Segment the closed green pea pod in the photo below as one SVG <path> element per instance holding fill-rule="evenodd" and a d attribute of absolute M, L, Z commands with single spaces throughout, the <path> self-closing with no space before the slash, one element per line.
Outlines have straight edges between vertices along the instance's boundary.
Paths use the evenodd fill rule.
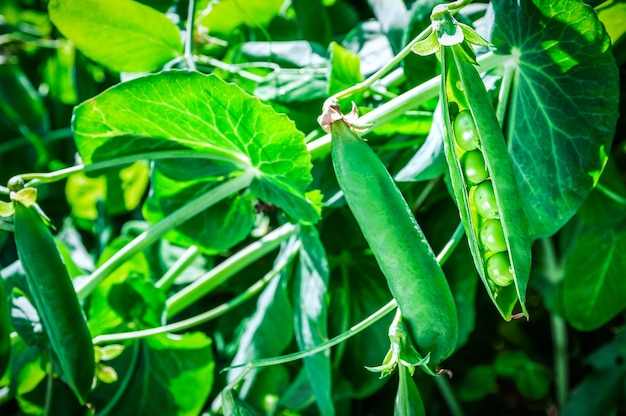
<path fill-rule="evenodd" d="M 531 254 L 530 250 L 531 244 L 528 228 L 511 162 L 501 128 L 495 115 L 491 100 L 474 65 L 467 60 L 467 56 L 459 44 L 448 47 L 442 47 L 441 56 L 444 73 L 441 94 L 444 106 L 444 123 L 445 131 L 444 148 L 450 172 L 451 183 L 476 267 L 489 295 L 504 319 L 510 320 L 514 308 L 519 301 L 522 311 L 526 316 L 525 296 L 530 270 Z M 462 124 L 467 125 L 467 121 L 455 123 L 454 115 L 473 119 L 479 149 L 482 154 L 490 180 L 476 185 L 466 180 L 461 161 L 465 154 L 456 138 L 460 132 L 455 132 L 454 128 Z M 487 273 L 487 253 L 490 249 L 478 240 L 482 224 L 496 217 L 501 224 L 504 241 L 498 248 L 505 248 L 497 259 L 507 258 L 511 267 L 498 268 L 503 274 Z M 505 268 L 510 270 L 510 275 L 504 273 Z M 490 275 L 496 276 L 495 281 Z"/>
<path fill-rule="evenodd" d="M 70 277 L 50 231 L 36 211 L 34 205 L 26 206 L 21 202 L 14 200 L 14 215 L 15 237 L 18 254 L 24 269 L 31 296 L 49 339 L 52 350 L 60 365 L 62 379 L 67 382 L 82 404 L 86 404 L 86 398 L 91 388 L 95 371 L 94 350 L 92 340 Z"/>
<path fill-rule="evenodd" d="M 445 276 L 409 207 L 383 164 L 371 148 L 341 119 L 335 119 L 331 126 L 332 138 L 332 159 L 337 178 L 346 200 L 374 254 L 400 309 L 409 333 L 421 354 L 431 353 L 431 363 L 436 364 L 450 355 L 456 347 L 458 322 L 455 303 Z"/>

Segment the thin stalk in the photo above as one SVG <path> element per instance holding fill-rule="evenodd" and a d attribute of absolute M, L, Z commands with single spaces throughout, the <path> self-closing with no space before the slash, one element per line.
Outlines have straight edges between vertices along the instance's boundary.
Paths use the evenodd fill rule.
<path fill-rule="evenodd" d="M 385 103 L 359 118 L 359 119 L 352 124 L 360 126 L 359 133 L 365 135 L 377 126 L 392 120 L 402 115 L 407 111 L 412 109 L 437 96 L 439 93 L 441 78 L 439 75 L 409 90 L 395 98 Z M 331 135 L 327 134 L 307 144 L 307 149 L 310 153 L 312 158 L 315 159 L 326 156 L 330 150 Z M 505 63 L 510 57 L 502 55 L 496 55 L 492 51 L 478 57 L 479 72 L 484 72 Z"/>
<path fill-rule="evenodd" d="M 464 413 L 450 385 L 449 379 L 445 375 L 441 375 L 433 378 L 448 407 L 451 416 L 463 416 Z"/>
<path fill-rule="evenodd" d="M 186 25 L 184 58 L 188 69 L 194 71 L 196 70 L 196 67 L 193 54 L 193 41 L 195 14 L 195 0 L 189 0 L 187 19 Z"/>
<path fill-rule="evenodd" d="M 133 256 L 155 242 L 166 233 L 207 208 L 215 204 L 228 196 L 245 188 L 250 184 L 254 176 L 254 170 L 246 170 L 240 175 L 212 189 L 170 214 L 164 219 L 139 235 L 110 258 L 93 272 L 77 290 L 77 294 L 80 300 L 85 298 L 111 273 Z"/>
<path fill-rule="evenodd" d="M 566 401 L 569 388 L 568 383 L 569 378 L 568 355 L 568 345 L 567 326 L 565 320 L 560 316 L 555 313 L 551 313 L 550 318 L 551 330 L 553 346 L 553 356 L 557 404 L 559 408 L 562 408 Z M 558 286 L 561 282 L 562 278 L 562 270 L 558 264 L 553 243 L 549 238 L 543 238 L 541 243 L 544 261 L 544 278 L 554 287 Z"/>
<path fill-rule="evenodd" d="M 345 332 L 329 340 L 314 347 L 298 352 L 272 358 L 254 360 L 244 364 L 224 368 L 221 372 L 239 368 L 247 369 L 240 374 L 244 374 L 248 371 L 257 368 L 266 367 L 274 365 L 284 364 L 305 358 L 326 350 L 338 344 L 343 342 L 366 329 L 370 326 L 378 321 L 397 308 L 396 300 L 394 298 L 385 305 L 362 321 L 355 325 Z"/>
<path fill-rule="evenodd" d="M 228 258 L 205 274 L 166 300 L 166 308 L 167 316 L 173 316 L 180 312 L 207 294 L 216 287 L 222 284 L 241 270 L 275 249 L 284 241 L 296 233 L 300 227 L 290 223 L 286 223 Z"/>
<path fill-rule="evenodd" d="M 511 88 L 516 71 L 516 66 L 508 64 L 504 65 L 504 72 L 502 78 L 498 97 L 498 101 L 496 111 L 496 115 L 501 127 L 503 125 L 507 109 L 509 97 L 511 92 Z"/>
<path fill-rule="evenodd" d="M 42 184 L 51 183 L 65 179 L 73 174 L 81 172 L 91 172 L 121 166 L 141 160 L 160 160 L 178 158 L 189 158 L 219 160 L 231 163 L 239 168 L 244 169 L 249 167 L 248 161 L 239 159 L 234 156 L 221 155 L 199 152 L 196 150 L 170 150 L 166 152 L 149 152 L 125 156 L 117 157 L 113 159 L 97 162 L 86 165 L 77 165 L 51 172 L 45 173 L 27 173 L 14 176 L 27 182 L 25 186 L 38 186 Z"/>
<path fill-rule="evenodd" d="M 155 284 L 155 287 L 159 289 L 163 292 L 167 292 L 174 282 L 195 260 L 201 253 L 196 245 L 192 245 L 182 255 Z"/>
<path fill-rule="evenodd" d="M 257 75 L 251 72 L 244 70 L 240 67 L 238 65 L 230 64 L 223 62 L 218 59 L 207 56 L 199 56 L 195 59 L 197 59 L 198 63 L 208 65 L 237 75 L 245 79 L 258 83 L 262 82 L 265 78 L 265 77 Z"/>
<path fill-rule="evenodd" d="M 626 205 L 626 197 L 625 197 L 614 191 L 605 186 L 600 183 L 596 184 L 596 188 L 606 196 L 615 202 L 621 205 Z"/>
<path fill-rule="evenodd" d="M 266 274 L 259 280 L 252 285 L 245 291 L 229 301 L 209 310 L 192 317 L 173 323 L 150 329 L 113 334 L 108 334 L 97 336 L 92 340 L 95 345 L 110 344 L 128 340 L 144 338 L 159 334 L 173 332 L 182 331 L 217 318 L 234 309 L 258 294 L 270 281 L 280 274 L 297 253 L 300 248 L 300 242 L 296 242 L 291 248 L 290 252 Z"/>
<path fill-rule="evenodd" d="M 72 137 L 72 131 L 70 127 L 62 128 L 63 129 L 54 130 L 40 136 L 41 140 L 45 143 L 49 143 L 58 140 Z M 31 143 L 27 136 L 23 136 L 12 139 L 0 144 L 0 155 L 7 152 L 29 144 Z"/>
<path fill-rule="evenodd" d="M 393 59 L 386 64 L 367 79 L 357 84 L 335 94 L 327 99 L 322 108 L 326 108 L 339 100 L 364 91 L 371 87 L 376 82 L 392 70 L 411 52 L 411 48 L 418 42 L 424 40 L 431 32 L 430 26 L 425 29 L 399 52 L 395 55 Z"/>
<path fill-rule="evenodd" d="M 231 385 L 235 385 L 244 378 L 247 373 L 253 369 L 275 365 L 284 364 L 302 359 L 316 354 L 332 347 L 345 341 L 364 330 L 397 308 L 397 302 L 393 298 L 391 301 L 369 316 L 346 331 L 329 340 L 311 348 L 297 352 L 276 357 L 256 360 L 246 363 L 229 367 L 223 369 L 222 372 L 238 368 L 246 368 L 240 375 Z M 453 234 L 450 240 L 444 247 L 437 257 L 437 261 L 442 265 L 447 260 L 460 241 L 463 233 L 458 230 L 463 228 L 461 223 Z"/>

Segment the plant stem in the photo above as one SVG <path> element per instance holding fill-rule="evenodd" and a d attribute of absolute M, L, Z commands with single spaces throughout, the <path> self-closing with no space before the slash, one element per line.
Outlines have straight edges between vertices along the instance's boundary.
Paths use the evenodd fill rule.
<path fill-rule="evenodd" d="M 276 357 L 256 360 L 254 360 L 244 364 L 228 367 L 221 371 L 227 371 L 237 368 L 245 368 L 238 378 L 230 384 L 235 385 L 251 370 L 257 368 L 289 363 L 295 361 L 311 356 L 323 351 L 343 342 L 364 330 L 397 308 L 396 300 L 393 299 L 371 315 L 344 332 L 329 340 L 311 348 L 297 352 Z M 443 264 L 448 259 L 451 253 L 458 244 L 463 234 L 458 230 L 463 228 L 461 223 L 453 234 L 450 240 L 444 247 L 437 257 L 438 263 Z"/>
<path fill-rule="evenodd" d="M 606 196 L 615 202 L 621 205 L 626 205 L 626 197 L 625 197 L 614 191 L 608 188 L 600 183 L 596 184 L 596 188 Z"/>
<path fill-rule="evenodd" d="M 440 76 L 436 76 L 376 108 L 370 112 L 362 116 L 352 124 L 364 127 L 359 130 L 360 134 L 364 135 L 371 131 L 377 126 L 394 119 L 402 115 L 408 111 L 437 96 L 439 93 L 441 78 Z M 307 144 L 307 149 L 310 153 L 312 158 L 315 159 L 326 156 L 330 150 L 331 135 L 327 134 Z M 506 63 L 511 57 L 503 55 L 496 55 L 492 51 L 478 57 L 479 72 L 485 72 L 493 68 Z"/>
<path fill-rule="evenodd" d="M 245 188 L 250 184 L 254 176 L 254 170 L 246 170 L 240 175 L 214 188 L 173 212 L 161 221 L 142 233 L 116 253 L 90 275 L 77 291 L 78 297 L 82 300 L 92 292 L 98 284 L 130 258 L 156 241 L 167 232 L 183 223 L 200 212 L 220 201 L 228 196 Z"/>
<path fill-rule="evenodd" d="M 275 365 L 284 364 L 302 359 L 316 354 L 332 347 L 348 339 L 364 330 L 397 308 L 397 304 L 394 298 L 392 300 L 362 321 L 352 327 L 347 331 L 329 340 L 314 347 L 298 352 L 272 358 L 254 360 L 247 363 L 226 368 L 221 371 L 227 371 L 238 368 L 246 368 L 248 371 L 255 368 L 265 367 Z M 244 375 L 247 371 L 242 372 Z"/>
<path fill-rule="evenodd" d="M 167 316 L 173 316 L 186 308 L 208 293 L 216 287 L 222 284 L 238 272 L 260 258 L 276 248 L 284 241 L 299 231 L 299 226 L 290 223 L 286 223 L 233 255 L 175 294 L 167 300 L 166 305 Z"/>
<path fill-rule="evenodd" d="M 155 287 L 159 289 L 163 292 L 167 292 L 174 282 L 177 277 L 193 263 L 200 253 L 199 248 L 195 245 L 191 245 L 184 253 L 155 284 Z"/>
<path fill-rule="evenodd" d="M 425 29 L 399 52 L 395 55 L 393 59 L 386 64 L 366 80 L 337 93 L 327 99 L 324 103 L 323 108 L 326 108 L 339 100 L 364 91 L 372 86 L 377 81 L 393 69 L 411 52 L 411 48 L 418 42 L 425 39 L 430 34 L 431 30 L 430 26 Z"/>
<path fill-rule="evenodd" d="M 188 69 L 194 71 L 196 70 L 196 66 L 194 60 L 193 52 L 194 36 L 195 6 L 195 0 L 189 0 L 187 17 L 185 37 L 185 45 L 184 56 L 186 64 Z"/>
<path fill-rule="evenodd" d="M 567 327 L 564 319 L 553 311 L 550 316 L 551 331 L 553 344 L 553 355 L 557 403 L 558 407 L 562 408 L 566 401 L 569 387 L 568 384 L 569 377 L 568 358 L 568 344 Z M 545 238 L 541 240 L 544 263 L 544 277 L 551 285 L 556 290 L 560 284 L 562 279 L 562 271 L 557 261 L 554 246 L 551 239 Z"/>
<path fill-rule="evenodd" d="M 456 397 L 453 392 L 448 378 L 444 375 L 440 375 L 434 378 L 435 382 L 448 407 L 450 413 L 449 414 L 453 416 L 463 416 L 464 413 Z"/>
<path fill-rule="evenodd" d="M 42 142 L 47 143 L 58 140 L 72 137 L 72 131 L 70 127 L 69 127 L 56 130 L 54 130 L 40 136 Z M 22 136 L 7 141 L 1 144 L 0 145 L 0 155 L 7 152 L 29 144 L 31 143 L 27 136 Z"/>
<path fill-rule="evenodd" d="M 289 253 L 279 262 L 264 276 L 245 291 L 229 301 L 193 317 L 159 327 L 150 329 L 113 334 L 106 334 L 95 337 L 92 342 L 96 345 L 101 344 L 109 344 L 127 340 L 143 338 L 159 334 L 185 330 L 216 318 L 232 310 L 256 295 L 274 278 L 282 272 L 282 271 L 296 254 L 300 248 L 300 242 L 296 242 L 295 244 L 291 245 Z"/>

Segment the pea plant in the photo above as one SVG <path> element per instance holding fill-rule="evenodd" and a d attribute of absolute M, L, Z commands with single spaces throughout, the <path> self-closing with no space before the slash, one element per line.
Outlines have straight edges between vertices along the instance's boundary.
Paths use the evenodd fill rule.
<path fill-rule="evenodd" d="M 621 414 L 626 408 L 626 157 L 619 76 L 626 62 L 626 4 L 617 1 L 543 0 L 442 1 L 424 0 L 14 0 L 0 4 L 0 125 L 0 311 L 0 414 L 5 415 L 336 415 Z"/>

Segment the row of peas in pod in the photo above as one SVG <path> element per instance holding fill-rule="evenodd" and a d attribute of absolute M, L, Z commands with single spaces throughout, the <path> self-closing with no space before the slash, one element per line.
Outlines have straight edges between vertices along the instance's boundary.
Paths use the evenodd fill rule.
<path fill-rule="evenodd" d="M 514 280 L 506 242 L 497 202 L 489 172 L 482 153 L 474 120 L 469 109 L 458 112 L 453 122 L 453 130 L 462 169 L 468 188 L 470 207 L 476 222 L 479 241 L 483 249 L 485 265 L 488 277 L 497 285 L 502 287 L 510 285 Z"/>

